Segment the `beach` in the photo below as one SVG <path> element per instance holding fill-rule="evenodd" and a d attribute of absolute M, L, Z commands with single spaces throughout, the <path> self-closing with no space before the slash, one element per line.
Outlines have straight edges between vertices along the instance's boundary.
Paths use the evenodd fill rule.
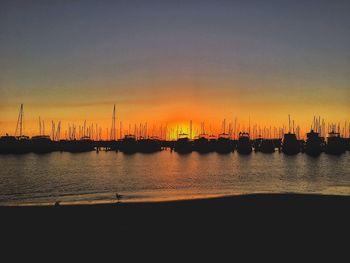
<path fill-rule="evenodd" d="M 199 257 L 205 259 L 210 255 L 215 258 L 235 259 L 239 258 L 253 260 L 266 258 L 287 259 L 297 262 L 302 258 L 311 261 L 326 255 L 331 262 L 335 262 L 347 255 L 350 230 L 349 221 L 350 196 L 340 196 L 305 194 L 254 194 L 203 199 L 160 202 L 146 202 L 102 204 L 88 205 L 32 206 L 0 207 L 0 220 L 2 227 L 2 238 L 7 241 L 5 248 L 19 252 L 25 250 L 36 258 L 44 251 L 51 251 L 52 255 L 58 256 L 65 260 L 73 254 L 78 261 L 93 254 L 99 260 L 107 255 L 112 258 L 141 259 L 159 257 L 162 261 L 173 257 L 182 261 L 190 255 L 196 261 Z"/>
<path fill-rule="evenodd" d="M 264 227 L 270 226 L 281 227 L 286 230 L 295 226 L 312 229 L 323 224 L 322 229 L 327 229 L 332 222 L 337 223 L 332 227 L 339 227 L 343 225 L 345 230 L 349 231 L 348 221 L 349 223 L 350 196 L 306 194 L 253 194 L 249 195 L 231 196 L 202 199 L 156 202 L 134 202 L 123 203 L 122 199 L 114 203 L 85 205 L 33 206 L 16 206 L 0 207 L 1 220 L 11 224 L 17 222 L 20 227 L 31 226 L 50 225 L 54 228 L 59 228 L 64 226 L 81 228 L 88 226 L 92 229 L 108 227 L 112 229 L 123 231 L 147 230 L 151 229 L 172 231 L 178 229 L 199 230 L 203 228 L 207 230 L 219 229 L 224 230 L 234 229 L 239 230 L 238 225 L 249 226 L 249 231 L 258 230 L 264 231 Z"/>

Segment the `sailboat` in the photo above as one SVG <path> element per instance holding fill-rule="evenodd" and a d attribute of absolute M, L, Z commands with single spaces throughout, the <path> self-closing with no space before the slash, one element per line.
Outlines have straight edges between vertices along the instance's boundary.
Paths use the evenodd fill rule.
<path fill-rule="evenodd" d="M 138 147 L 135 135 L 131 134 L 126 134 L 122 140 L 121 139 L 120 146 L 120 151 L 124 153 L 129 154 L 136 153 L 138 148 Z"/>
<path fill-rule="evenodd" d="M 232 141 L 227 133 L 220 133 L 216 145 L 216 152 L 221 153 L 229 153 L 233 151 L 233 145 Z"/>
<path fill-rule="evenodd" d="M 324 147 L 323 142 L 318 132 L 314 132 L 314 131 L 312 128 L 311 130 L 308 134 L 307 132 L 307 139 L 305 143 L 304 148 L 305 153 L 312 156 L 316 156 L 320 155 L 323 150 Z"/>
<path fill-rule="evenodd" d="M 200 153 L 206 153 L 210 152 L 210 147 L 209 140 L 207 134 L 203 134 L 205 133 L 198 135 L 198 137 L 194 140 L 193 145 L 194 150 Z"/>
<path fill-rule="evenodd" d="M 175 143 L 174 148 L 175 152 L 182 154 L 186 154 L 192 152 L 193 150 L 193 148 L 192 141 L 189 139 L 188 134 L 184 133 L 180 133 L 176 142 Z"/>
<path fill-rule="evenodd" d="M 275 152 L 275 147 L 274 143 L 272 139 L 262 139 L 262 140 L 259 146 L 259 150 L 263 153 L 271 153 Z"/>
<path fill-rule="evenodd" d="M 291 133 L 290 116 L 289 114 L 289 132 L 285 134 L 284 134 L 282 142 L 282 152 L 288 155 L 294 155 L 300 152 L 300 144 L 297 138 L 295 133 Z M 293 122 L 293 131 L 294 129 L 294 120 Z"/>
<path fill-rule="evenodd" d="M 146 138 L 140 137 L 141 138 L 137 141 L 138 147 L 137 147 L 139 152 L 146 153 L 151 153 L 159 151 L 161 151 L 162 148 L 161 147 L 160 139 L 159 138 L 155 136 L 151 136 L 150 138 Z"/>
<path fill-rule="evenodd" d="M 233 144 L 228 133 L 226 133 L 226 119 L 224 119 L 222 125 L 222 132 L 223 133 L 219 134 L 216 145 L 216 152 L 219 153 L 226 154 L 224 153 L 229 153 L 233 151 Z"/>
<path fill-rule="evenodd" d="M 211 151 L 208 136 L 205 132 L 204 127 L 204 121 L 201 125 L 201 134 L 199 134 L 197 138 L 196 137 L 193 143 L 193 149 L 199 153 L 207 153 Z"/>
<path fill-rule="evenodd" d="M 252 147 L 249 134 L 248 132 L 240 132 L 237 144 L 237 151 L 242 154 L 250 154 L 252 151 Z"/>
<path fill-rule="evenodd" d="M 340 133 L 333 131 L 328 134 L 327 141 L 325 148 L 325 152 L 329 154 L 338 155 L 346 152 L 346 144 L 344 138 L 340 138 Z"/>

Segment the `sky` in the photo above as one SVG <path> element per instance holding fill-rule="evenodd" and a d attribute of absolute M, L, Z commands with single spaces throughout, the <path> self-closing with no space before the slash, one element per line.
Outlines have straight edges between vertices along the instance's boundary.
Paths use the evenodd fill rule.
<path fill-rule="evenodd" d="M 289 113 L 301 127 L 309 127 L 314 115 L 321 116 L 330 122 L 344 122 L 350 120 L 350 2 L 333 0 L 256 1 L 250 0 L 208 0 L 146 1 L 78 0 L 46 1 L 42 0 L 0 1 L 0 135 L 7 133 L 13 134 L 16 126 L 20 104 L 24 104 L 25 132 L 30 135 L 37 134 L 39 116 L 48 123 L 61 121 L 64 128 L 69 124 L 96 123 L 105 128 L 111 127 L 112 110 L 115 103 L 117 112 L 117 127 L 121 120 L 124 124 L 146 122 L 150 124 L 176 126 L 193 121 L 195 125 L 205 121 L 206 125 L 219 128 L 224 117 L 229 121 L 236 118 L 243 123 L 253 122 L 263 125 L 287 125 Z"/>

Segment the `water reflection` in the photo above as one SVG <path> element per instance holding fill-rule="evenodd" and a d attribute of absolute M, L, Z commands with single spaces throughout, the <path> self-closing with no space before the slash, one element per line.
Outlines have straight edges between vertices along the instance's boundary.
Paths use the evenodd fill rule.
<path fill-rule="evenodd" d="M 12 155 L 0 156 L 0 203 L 49 202 L 59 199 L 64 201 L 105 200 L 114 200 L 116 191 L 126 196 L 124 201 L 133 200 L 150 200 L 188 198 L 203 196 L 260 192 L 310 192 L 342 194 L 350 194 L 350 153 L 339 156 L 334 156 L 323 154 L 317 157 L 311 157 L 305 154 L 289 156 L 276 152 L 271 154 L 255 153 L 248 155 L 241 155 L 236 152 L 223 155 L 215 153 L 199 154 L 195 152 L 184 155 L 168 151 L 149 154 L 140 153 L 129 155 L 112 152 L 100 153 L 90 152 L 78 154 L 64 153 L 52 153 L 43 155 L 29 154 L 17 156 Z"/>

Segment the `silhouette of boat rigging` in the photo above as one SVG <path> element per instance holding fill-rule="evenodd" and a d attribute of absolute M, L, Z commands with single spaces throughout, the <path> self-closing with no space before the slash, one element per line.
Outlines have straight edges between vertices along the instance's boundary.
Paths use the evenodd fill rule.
<path fill-rule="evenodd" d="M 168 140 L 155 136 L 147 136 L 147 132 L 141 132 L 141 124 L 140 131 L 136 137 L 136 125 L 135 128 L 135 134 L 128 133 L 121 139 L 117 140 L 116 136 L 115 105 L 113 109 L 111 136 L 109 140 L 103 140 L 95 134 L 95 140 L 91 136 L 91 130 L 85 128 L 86 124 L 84 121 L 84 127 L 79 128 L 79 133 L 80 139 L 76 139 L 75 126 L 69 128 L 69 134 L 68 139 L 60 139 L 60 121 L 56 131 L 52 121 L 52 136 L 45 134 L 45 126 L 43 121 L 39 118 L 39 135 L 31 137 L 24 135 L 23 122 L 23 104 L 21 104 L 14 137 L 8 134 L 0 137 L 0 154 L 23 154 L 31 152 L 41 154 L 57 151 L 61 151 L 74 153 L 94 151 L 99 151 L 100 149 L 120 151 L 126 154 L 132 154 L 137 152 L 144 153 L 153 153 L 169 148 L 180 154 L 185 154 L 194 151 L 202 153 L 216 152 L 222 154 L 227 154 L 236 150 L 240 154 L 250 154 L 254 147 L 254 151 L 265 153 L 274 153 L 276 148 L 281 149 L 284 154 L 293 155 L 302 151 L 311 156 L 317 156 L 324 152 L 328 154 L 339 155 L 350 150 L 350 139 L 341 137 L 339 124 L 336 132 L 336 125 L 333 125 L 331 130 L 328 134 L 327 140 L 320 136 L 321 132 L 324 134 L 325 128 L 321 128 L 321 122 L 319 117 L 318 121 L 314 116 L 314 123 L 311 128 L 310 132 L 307 133 L 305 142 L 299 139 L 299 130 L 295 133 L 294 120 L 291 128 L 291 121 L 289 115 L 289 129 L 288 133 L 284 133 L 283 139 L 275 138 L 271 139 L 271 132 L 267 138 L 259 135 L 255 139 L 251 140 L 249 132 L 240 132 L 238 139 L 233 139 L 231 125 L 228 133 L 225 132 L 226 124 L 224 119 L 222 132 L 216 137 L 213 133 L 209 137 L 205 132 L 204 127 L 204 123 L 201 123 L 201 132 L 193 141 L 192 136 L 192 120 L 190 123 L 190 133 L 188 134 L 181 131 L 177 136 L 177 140 Z M 343 135 L 346 128 L 346 124 L 343 130 Z M 316 132 L 312 127 L 316 128 Z"/>
<path fill-rule="evenodd" d="M 206 154 L 204 153 L 209 153 L 211 150 L 211 144 L 209 141 L 208 135 L 205 132 L 204 126 L 204 122 L 202 122 L 201 125 L 201 132 L 198 136 L 193 142 L 193 150 L 199 153 Z"/>
<path fill-rule="evenodd" d="M 298 140 L 295 133 L 294 132 L 292 133 L 291 130 L 291 126 L 290 115 L 288 115 L 289 123 L 289 132 L 285 134 L 284 133 L 282 144 L 282 152 L 288 155 L 294 155 L 300 152 L 301 148 L 300 142 Z M 293 122 L 293 131 L 294 131 L 294 120 Z"/>

